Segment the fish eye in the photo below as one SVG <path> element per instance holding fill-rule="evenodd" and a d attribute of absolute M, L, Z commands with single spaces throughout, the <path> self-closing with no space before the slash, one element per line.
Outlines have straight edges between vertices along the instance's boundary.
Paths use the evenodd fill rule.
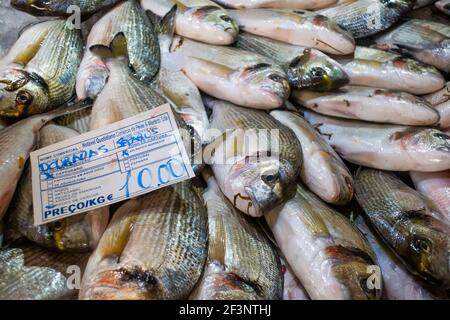
<path fill-rule="evenodd" d="M 273 81 L 277 82 L 281 82 L 283 79 L 282 77 L 276 74 L 272 74 L 267 77 Z"/>
<path fill-rule="evenodd" d="M 314 77 L 323 77 L 325 75 L 325 71 L 321 68 L 317 67 L 313 67 L 315 68 L 312 68 L 311 72 Z"/>
<path fill-rule="evenodd" d="M 32 102 L 33 98 L 30 93 L 29 93 L 25 91 L 22 91 L 18 93 L 16 97 L 16 102 L 19 104 L 28 104 Z"/>
<path fill-rule="evenodd" d="M 431 252 L 431 247 L 430 243 L 426 240 L 422 239 L 416 239 L 414 242 L 414 247 L 419 251 L 428 253 Z"/>
<path fill-rule="evenodd" d="M 227 15 L 224 15 L 220 16 L 220 18 L 221 19 L 226 22 L 230 22 L 229 23 L 233 21 L 232 18 Z"/>
<path fill-rule="evenodd" d="M 274 173 L 276 174 L 265 174 L 261 175 L 261 179 L 267 184 L 273 184 L 278 178 L 278 173 Z"/>
<path fill-rule="evenodd" d="M 63 226 L 63 225 L 60 221 L 56 221 L 54 222 L 52 227 L 54 231 L 58 231 L 62 230 Z"/>

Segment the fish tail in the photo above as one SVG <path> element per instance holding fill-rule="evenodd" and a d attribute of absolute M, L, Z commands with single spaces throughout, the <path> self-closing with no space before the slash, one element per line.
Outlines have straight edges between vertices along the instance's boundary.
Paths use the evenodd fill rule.
<path fill-rule="evenodd" d="M 123 32 L 118 32 L 114 37 L 109 46 L 101 45 L 94 45 L 89 48 L 90 51 L 104 62 L 106 63 L 109 59 L 124 58 L 128 58 L 127 40 Z"/>
<path fill-rule="evenodd" d="M 159 40 L 160 48 L 162 52 L 170 52 L 170 46 L 172 42 L 175 31 L 175 18 L 177 13 L 178 7 L 176 3 L 165 15 L 161 18 L 151 11 L 146 9 L 146 14 L 147 16 L 154 26 L 156 31 L 157 31 Z"/>

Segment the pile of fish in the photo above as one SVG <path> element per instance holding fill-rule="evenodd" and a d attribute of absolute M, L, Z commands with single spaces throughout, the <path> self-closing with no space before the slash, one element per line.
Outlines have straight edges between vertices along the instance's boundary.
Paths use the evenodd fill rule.
<path fill-rule="evenodd" d="M 449 299 L 450 285 L 450 32 L 450 1 L 425 0 L 157 0 L 99 1 L 14 0 L 2 10 L 31 13 L 34 23 L 18 31 L 18 38 L 0 60 L 0 273 L 0 299 L 252 299 Z M 39 226 L 34 226 L 31 178 L 29 156 L 32 151 L 139 114 L 169 102 L 180 127 L 190 133 L 185 141 L 196 177 L 129 200 Z M 276 138 L 261 139 L 260 131 L 277 132 Z M 78 282 L 68 273 L 75 265 L 80 273 Z M 72 24 L 71 15 L 80 13 L 81 25 Z"/>

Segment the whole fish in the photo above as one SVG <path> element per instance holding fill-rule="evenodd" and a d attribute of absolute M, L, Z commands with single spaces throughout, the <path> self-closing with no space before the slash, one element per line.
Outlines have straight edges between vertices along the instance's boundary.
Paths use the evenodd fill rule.
<path fill-rule="evenodd" d="M 327 206 L 302 186 L 298 185 L 296 196 L 285 204 L 270 212 L 265 217 L 284 256 L 312 299 L 331 299 L 335 300 L 348 299 L 377 299 L 381 294 L 381 285 L 369 288 L 370 268 L 377 265 L 374 255 L 364 237 L 355 229 L 347 218 Z"/>
<path fill-rule="evenodd" d="M 356 197 L 371 223 L 379 234 L 390 247 L 402 260 L 411 272 L 434 284 L 447 288 L 450 283 L 450 227 L 440 213 L 435 211 L 434 207 L 429 206 L 430 203 L 417 192 L 409 187 L 393 174 L 373 169 L 362 169 L 356 174 L 355 181 Z"/>
<path fill-rule="evenodd" d="M 82 103 L 74 106 L 72 105 L 57 109 L 49 113 L 32 116 L 17 122 L 0 131 L 0 150 L 2 150 L 0 157 L 0 175 L 3 179 L 0 183 L 0 219 L 3 217 L 10 203 L 18 182 L 23 171 L 27 160 L 31 151 L 36 147 L 38 133 L 42 126 L 49 121 L 60 116 L 83 109 L 87 106 Z"/>
<path fill-rule="evenodd" d="M 206 178 L 208 187 L 202 195 L 207 208 L 208 216 L 209 234 L 207 267 L 194 293 L 190 295 L 190 299 L 205 300 L 216 299 L 220 300 L 239 299 L 263 300 L 281 299 L 283 286 L 280 260 L 273 246 L 257 224 L 248 217 L 237 211 L 220 190 L 214 177 L 210 176 Z"/>
<path fill-rule="evenodd" d="M 216 2 L 227 7 L 232 8 L 240 9 L 263 8 L 282 8 L 301 9 L 314 10 L 324 8 L 334 4 L 339 0 L 252 0 L 250 1 L 246 0 L 213 0 Z"/>
<path fill-rule="evenodd" d="M 419 172 L 411 172 L 410 175 L 416 189 L 419 192 L 424 196 L 431 200 L 438 210 L 450 221 L 450 171 L 444 171 L 440 172 L 429 173 Z"/>
<path fill-rule="evenodd" d="M 448 32 L 444 30 L 449 28 L 443 24 L 438 24 L 441 30 L 437 30 L 435 24 L 431 25 L 424 20 L 412 19 L 402 24 L 391 31 L 379 36 L 375 38 L 376 47 L 387 50 L 391 50 L 399 52 L 404 55 L 410 56 L 417 60 L 431 65 L 445 72 L 450 72 L 450 36 Z"/>
<path fill-rule="evenodd" d="M 0 300 L 63 300 L 76 298 L 77 293 L 76 284 L 76 279 L 70 277 L 75 267 L 79 268 L 80 272 L 83 272 L 90 254 L 82 253 L 71 253 L 52 251 L 38 246 L 30 242 L 20 239 L 9 244 L 7 248 L 0 249 L 0 295 Z"/>
<path fill-rule="evenodd" d="M 387 247 L 383 241 L 378 239 L 371 229 L 367 225 L 362 217 L 360 216 L 356 219 L 355 224 L 359 230 L 363 233 L 376 256 L 379 265 L 384 284 L 383 297 L 390 300 L 433 300 L 437 298 L 421 281 L 409 273 L 397 256 Z"/>
<path fill-rule="evenodd" d="M 199 138 L 205 143 L 206 131 L 209 127 L 209 120 L 199 91 L 193 82 L 181 71 L 171 71 L 161 67 L 158 77 L 158 87 L 160 87 L 161 93 L 169 100 L 177 113 L 179 114 L 186 124 L 188 128 L 194 130 Z"/>
<path fill-rule="evenodd" d="M 447 83 L 443 89 L 442 87 L 442 89 L 424 96 L 423 97 L 423 98 L 434 106 L 436 106 L 450 100 L 450 82 L 447 82 Z"/>
<path fill-rule="evenodd" d="M 356 38 L 360 38 L 369 36 L 391 27 L 395 23 L 407 12 L 411 9 L 415 1 L 409 0 L 348 0 L 339 5 L 318 11 L 318 13 L 322 14 L 335 21 L 351 33 Z"/>
<path fill-rule="evenodd" d="M 440 116 L 439 127 L 443 129 L 450 127 L 450 100 L 447 100 L 447 101 L 441 104 L 435 106 L 436 110 L 439 112 Z"/>
<path fill-rule="evenodd" d="M 73 6 L 77 7 L 82 15 L 89 15 L 113 5 L 120 0 L 88 0 L 90 1 L 82 0 L 33 0 L 11 0 L 11 5 L 15 8 L 37 16 L 69 16 L 73 14 Z"/>
<path fill-rule="evenodd" d="M 439 121 L 439 114 L 427 101 L 408 93 L 382 89 L 378 88 L 373 88 L 353 86 L 347 86 L 336 91 L 324 93 L 319 93 L 311 91 L 299 90 L 294 91 L 292 95 L 294 101 L 309 109 L 321 114 L 342 118 L 384 123 L 419 126 L 434 125 Z"/>
<path fill-rule="evenodd" d="M 40 23 L 26 30 L 2 61 L 4 67 L 0 67 L 0 116 L 17 118 L 45 112 L 50 110 L 66 102 L 73 96 L 75 85 L 76 72 L 81 60 L 83 42 L 80 31 L 67 27 L 64 20 L 55 20 Z"/>
<path fill-rule="evenodd" d="M 218 132 L 216 138 L 204 151 L 205 161 L 211 155 L 212 168 L 222 192 L 235 207 L 251 216 L 260 216 L 292 197 L 295 191 L 294 181 L 299 173 L 302 160 L 301 147 L 293 131 L 277 121 L 264 111 L 239 107 L 225 101 L 213 100 L 206 100 L 207 107 L 212 108 L 212 114 L 210 120 L 211 128 Z"/>
<path fill-rule="evenodd" d="M 182 70 L 200 90 L 214 97 L 232 102 L 239 105 L 260 109 L 272 109 L 280 107 L 288 97 L 290 92 L 289 82 L 283 70 L 271 59 L 261 55 L 235 48 L 209 45 L 176 36 L 173 40 L 170 51 L 165 57 L 172 65 L 166 67 L 170 70 Z"/>
<path fill-rule="evenodd" d="M 283 300 L 310 300 L 310 299 L 305 289 L 301 283 L 295 275 L 294 271 L 292 269 L 285 260 L 282 259 L 282 265 L 284 278 L 283 293 Z"/>
<path fill-rule="evenodd" d="M 283 68 L 287 75 L 291 87 L 298 88 L 305 88 L 320 91 L 327 91 L 339 88 L 349 83 L 349 79 L 342 67 L 337 62 L 321 52 L 315 49 L 292 45 L 275 40 L 243 32 L 238 35 L 236 45 L 239 48 L 260 54 L 271 58 L 279 65 Z"/>
<path fill-rule="evenodd" d="M 186 299 L 200 277 L 207 254 L 207 246 L 208 228 L 207 215 L 200 199 L 186 182 L 183 182 L 157 190 L 138 198 L 127 201 L 116 211 L 96 250 L 90 258 L 83 277 L 79 299 L 134 299 Z"/>
<path fill-rule="evenodd" d="M 310 111 L 305 111 L 304 116 L 307 121 L 318 129 L 319 133 L 326 138 L 327 142 L 334 148 L 341 157 L 353 163 L 378 169 L 396 171 L 418 171 L 429 172 L 442 171 L 450 169 L 450 136 L 438 130 L 424 127 L 413 127 L 394 125 L 372 124 L 370 123 L 326 117 Z"/>
<path fill-rule="evenodd" d="M 448 15 L 450 15 L 450 1 L 448 0 L 440 0 L 435 3 L 435 6 L 442 12 Z"/>
<path fill-rule="evenodd" d="M 329 203 L 338 204 L 346 204 L 353 198 L 353 181 L 352 176 L 343 162 L 336 153 L 308 122 L 298 115 L 288 111 L 283 111 L 275 110 L 270 113 L 274 118 L 287 127 L 292 129 L 300 142 L 303 156 L 303 162 L 301 170 L 300 177 L 307 187 L 323 200 Z"/>
<path fill-rule="evenodd" d="M 160 63 L 160 53 L 158 39 L 158 35 L 154 27 L 140 6 L 137 0 L 130 0 L 119 4 L 110 11 L 94 24 L 87 39 L 86 51 L 77 74 L 77 85 L 76 89 L 78 98 L 83 99 L 87 97 L 94 98 L 100 93 L 106 82 L 108 75 L 108 68 L 103 61 L 89 50 L 90 46 L 99 45 L 108 46 L 117 34 L 121 33 L 125 36 L 128 55 L 130 65 L 136 78 L 145 82 L 149 83 L 159 71 Z"/>
<path fill-rule="evenodd" d="M 175 32 L 181 36 L 208 43 L 218 45 L 229 45 L 233 43 L 239 31 L 239 28 L 235 21 L 228 15 L 227 11 L 222 8 L 215 3 L 209 0 L 141 0 L 141 4 L 144 9 L 150 11 L 159 16 L 165 16 L 175 4 L 177 7 L 177 12 L 175 20 Z"/>
<path fill-rule="evenodd" d="M 238 23 L 241 30 L 254 34 L 267 37 L 295 45 L 310 47 L 315 48 L 327 53 L 342 55 L 354 53 L 355 43 L 352 36 L 333 21 L 322 15 L 312 12 L 275 9 L 245 9 L 243 10 L 228 10 L 229 15 Z"/>
<path fill-rule="evenodd" d="M 34 220 L 32 198 L 31 167 L 27 166 L 18 185 L 15 196 L 9 211 L 9 217 L 10 225 L 18 232 L 29 239 L 43 246 L 58 249 L 62 251 L 86 251 L 94 249 L 107 225 L 109 217 L 109 212 L 108 207 L 104 207 L 98 210 L 99 212 L 95 214 L 87 213 L 74 216 L 39 226 L 34 226 Z M 75 130 L 49 123 L 39 131 L 39 138 L 38 149 L 75 137 L 79 135 Z"/>
<path fill-rule="evenodd" d="M 338 60 L 349 77 L 351 85 L 356 85 L 382 88 L 407 92 L 418 95 L 434 92 L 442 88 L 445 82 L 444 78 L 440 72 L 434 67 L 419 62 L 415 60 L 402 57 L 400 55 L 375 49 L 357 46 L 355 51 L 354 58 L 350 60 Z"/>

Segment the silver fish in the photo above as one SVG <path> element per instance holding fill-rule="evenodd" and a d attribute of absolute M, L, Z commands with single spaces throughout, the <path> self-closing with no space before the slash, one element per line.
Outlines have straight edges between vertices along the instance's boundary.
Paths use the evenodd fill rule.
<path fill-rule="evenodd" d="M 267 37 L 295 45 L 298 45 L 315 48 L 328 53 L 341 55 L 350 54 L 355 50 L 355 44 L 352 35 L 340 27 L 332 20 L 322 15 L 312 12 L 299 10 L 263 9 L 246 9 L 242 10 L 228 10 L 230 16 L 236 20 L 241 30 L 258 35 Z"/>
<path fill-rule="evenodd" d="M 366 240 L 353 226 L 348 219 L 324 204 L 304 187 L 298 184 L 296 196 L 285 204 L 268 213 L 265 217 L 284 256 L 312 299 L 331 299 L 335 300 L 348 299 L 376 299 L 380 297 L 382 288 L 381 283 L 377 286 L 372 287 L 368 286 L 368 280 L 371 275 L 369 268 L 377 265 L 375 257 Z"/>
<path fill-rule="evenodd" d="M 292 45 L 275 40 L 243 32 L 237 36 L 236 46 L 241 49 L 251 51 L 268 57 L 272 59 L 285 70 L 291 86 L 297 88 L 305 88 L 320 91 L 327 91 L 339 88 L 349 83 L 349 79 L 346 73 L 340 64 L 320 51 L 315 49 L 300 46 Z"/>
<path fill-rule="evenodd" d="M 129 63 L 132 68 L 134 76 L 138 79 L 148 83 L 152 80 L 159 71 L 160 63 L 160 55 L 158 37 L 156 30 L 136 0 L 121 2 L 94 24 L 87 39 L 86 51 L 77 74 L 77 85 L 76 89 L 78 98 L 83 99 L 87 97 L 94 98 L 100 93 L 106 82 L 108 75 L 108 68 L 104 62 L 90 51 L 89 48 L 95 45 L 101 45 L 108 46 L 117 34 L 122 33 L 126 39 L 126 43 Z"/>
<path fill-rule="evenodd" d="M 295 90 L 292 95 L 294 101 L 309 109 L 321 114 L 342 118 L 368 121 L 373 122 L 418 126 L 435 125 L 439 120 L 439 114 L 427 101 L 408 93 L 382 89 L 378 88 L 373 88 L 353 86 L 347 86 L 336 91 L 321 93 L 310 91 Z"/>
<path fill-rule="evenodd" d="M 214 0 L 218 3 L 227 7 L 239 9 L 264 8 L 284 8 L 299 9 L 314 10 L 324 8 L 334 4 L 339 0 L 250 0 L 252 1 L 244 0 Z"/>
<path fill-rule="evenodd" d="M 301 147 L 293 131 L 280 123 L 263 111 L 239 107 L 227 102 L 218 100 L 207 100 L 206 105 L 213 110 L 210 120 L 212 129 L 216 131 L 215 140 L 204 150 L 205 160 L 210 162 L 218 183 L 225 196 L 241 211 L 251 216 L 260 216 L 292 197 L 295 190 L 294 182 L 299 173 L 302 160 Z"/>
<path fill-rule="evenodd" d="M 411 19 L 385 34 L 379 36 L 375 39 L 376 47 L 387 50 L 391 50 L 399 52 L 405 55 L 411 56 L 415 59 L 433 66 L 443 71 L 450 72 L 450 38 L 449 27 L 444 24 L 434 23 L 428 21 L 416 19 Z"/>
<path fill-rule="evenodd" d="M 439 90 L 444 86 L 445 80 L 441 73 L 434 67 L 422 63 L 415 60 L 402 57 L 400 55 L 371 48 L 357 46 L 355 52 L 353 59 L 345 60 L 338 59 L 350 79 L 351 84 L 355 85 L 384 88 L 386 89 L 402 91 L 418 95 L 427 94 Z"/>
<path fill-rule="evenodd" d="M 352 176 L 343 162 L 336 153 L 308 122 L 298 115 L 288 111 L 283 111 L 275 110 L 270 113 L 274 118 L 287 127 L 292 129 L 300 142 L 303 156 L 303 162 L 300 176 L 306 186 L 323 200 L 329 203 L 338 204 L 346 204 L 353 198 L 353 181 Z"/>
<path fill-rule="evenodd" d="M 442 171 L 450 169 L 450 136 L 438 130 L 424 127 L 412 127 L 395 125 L 373 124 L 364 122 L 340 119 L 323 116 L 310 111 L 304 111 L 304 117 L 311 124 L 316 127 L 341 157 L 356 164 L 384 170 L 399 171 L 421 171 L 425 172 Z"/>
<path fill-rule="evenodd" d="M 281 299 L 282 295 L 282 280 L 281 267 L 278 255 L 273 246 L 256 223 L 249 218 L 237 211 L 220 190 L 214 177 L 210 175 L 206 178 L 208 187 L 202 195 L 207 208 L 209 228 L 208 257 L 206 270 L 195 291 L 189 298 L 203 300 L 218 299 L 222 300 L 235 299 L 262 299 L 266 300 Z"/>
<path fill-rule="evenodd" d="M 45 112 L 50 110 L 68 101 L 74 94 L 76 72 L 81 60 L 82 50 L 82 38 L 79 30 L 69 28 L 63 20 L 54 20 L 37 24 L 26 30 L 2 60 L 0 71 L 0 116 L 17 118 Z"/>
<path fill-rule="evenodd" d="M 228 15 L 227 11 L 222 8 L 214 2 L 207 0 L 141 0 L 141 4 L 143 8 L 150 11 L 159 16 L 165 16 L 175 4 L 177 7 L 177 12 L 175 20 L 175 32 L 181 36 L 208 43 L 218 45 L 229 45 L 233 43 L 239 31 L 239 28 L 235 21 Z"/>
<path fill-rule="evenodd" d="M 371 169 L 362 169 L 355 175 L 355 183 L 356 197 L 360 205 L 364 210 L 369 221 L 378 233 L 395 253 L 401 258 L 408 270 L 437 286 L 448 288 L 450 284 L 450 226 L 446 220 L 430 203 L 427 199 L 422 197 L 418 192 L 410 188 L 392 173 Z"/>
<path fill-rule="evenodd" d="M 76 6 L 79 8 L 82 15 L 89 15 L 101 10 L 109 7 L 118 2 L 120 0 L 91 0 L 87 1 L 83 0 L 34 0 L 11 0 L 11 5 L 15 8 L 37 16 L 67 16 L 73 14 L 73 12 L 68 10 L 71 6 Z"/>
<path fill-rule="evenodd" d="M 90 258 L 83 277 L 79 299 L 186 299 L 199 279 L 207 256 L 207 240 L 208 234 L 207 215 L 200 199 L 187 182 L 183 182 L 149 193 L 139 198 L 126 201 L 116 212 L 109 226 L 103 235 L 97 248 Z"/>

